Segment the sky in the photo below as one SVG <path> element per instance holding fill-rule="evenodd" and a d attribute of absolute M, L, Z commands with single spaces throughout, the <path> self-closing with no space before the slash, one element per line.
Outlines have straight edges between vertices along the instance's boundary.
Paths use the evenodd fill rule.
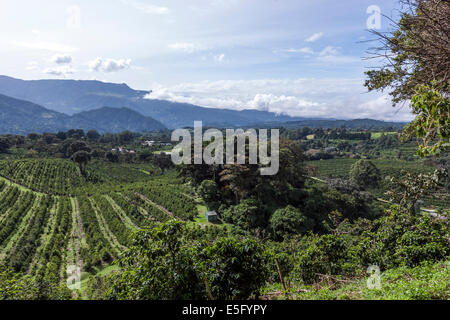
<path fill-rule="evenodd" d="M 395 121 L 409 121 L 413 118 L 407 106 L 393 108 L 387 93 L 368 93 L 364 85 L 365 71 L 380 65 L 381 61 L 367 60 L 369 48 L 374 45 L 368 29 L 387 30 L 390 26 L 388 20 L 380 16 L 396 17 L 398 6 L 391 0 L 143 0 L 1 0 L 0 5 L 0 74 L 25 79 L 77 79 L 124 83 L 135 89 L 153 91 L 146 98 L 185 102 L 207 107 L 234 109 L 256 109 L 303 117 L 352 118 L 370 118 Z"/>

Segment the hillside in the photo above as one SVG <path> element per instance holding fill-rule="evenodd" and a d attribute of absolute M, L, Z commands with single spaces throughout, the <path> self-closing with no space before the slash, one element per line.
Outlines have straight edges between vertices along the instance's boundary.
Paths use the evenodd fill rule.
<path fill-rule="evenodd" d="M 113 133 L 129 130 L 137 132 L 161 130 L 165 128 L 163 124 L 150 117 L 146 117 L 132 110 L 125 108 L 114 108 L 104 107 L 99 109 L 83 112 L 70 116 L 47 109 L 39 105 L 26 101 L 12 98 L 4 95 L 0 95 L 0 134 L 22 134 L 63 131 L 75 128 L 86 130 L 94 129 L 102 133 L 108 132 Z"/>
<path fill-rule="evenodd" d="M 141 132 L 153 130 L 161 130 L 166 128 L 158 121 L 150 117 L 146 117 L 133 110 L 126 108 L 121 108 L 101 107 L 103 108 L 82 112 L 71 116 L 66 123 L 66 128 L 79 128 L 87 130 L 94 128 L 100 132 L 119 132 L 127 130 L 137 132 Z"/>
<path fill-rule="evenodd" d="M 28 100 L 53 110 L 71 115 L 77 113 L 107 106 L 117 108 L 125 107 L 155 119 L 159 121 L 169 128 L 175 128 L 193 125 L 193 120 L 202 120 L 205 125 L 214 126 L 247 125 L 257 122 L 278 122 L 301 119 L 263 111 L 251 110 L 245 110 L 241 111 L 207 108 L 189 104 L 172 102 L 161 100 L 145 99 L 144 97 L 150 91 L 133 90 L 125 84 L 116 84 L 97 81 L 71 80 L 35 80 L 27 81 L 0 75 L 0 93 L 19 99 Z"/>
<path fill-rule="evenodd" d="M 23 134 L 34 132 L 49 132 L 56 131 L 63 128 L 63 124 L 70 118 L 67 115 L 47 109 L 31 102 L 20 100 L 5 96 L 0 94 L 0 133 Z"/>
<path fill-rule="evenodd" d="M 125 84 L 104 83 L 100 81 L 86 80 L 81 81 L 77 80 L 31 80 L 27 81 L 5 76 L 0 76 L 0 93 L 9 96 L 19 99 L 30 101 L 56 111 L 71 115 L 75 113 L 87 110 L 83 105 L 81 99 L 85 96 L 93 95 L 94 96 L 101 96 L 122 97 L 131 98 L 143 95 L 149 93 L 146 91 L 137 91 L 130 88 Z M 106 106 L 102 105 L 95 108 Z"/>

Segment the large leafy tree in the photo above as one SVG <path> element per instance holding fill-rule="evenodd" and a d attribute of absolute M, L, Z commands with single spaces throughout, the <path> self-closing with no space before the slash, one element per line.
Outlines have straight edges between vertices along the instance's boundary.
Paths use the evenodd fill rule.
<path fill-rule="evenodd" d="M 314 225 L 314 222 L 303 214 L 300 210 L 290 205 L 286 206 L 288 207 L 278 209 L 275 211 L 270 219 L 270 225 L 274 235 L 277 239 L 281 239 L 287 235 L 300 234 L 312 229 Z"/>
<path fill-rule="evenodd" d="M 389 90 L 395 104 L 412 100 L 412 111 L 416 116 L 416 120 L 404 131 L 404 138 L 406 139 L 414 135 L 423 140 L 418 151 L 419 155 L 427 155 L 440 152 L 449 149 L 449 127 L 450 111 L 449 102 L 450 72 L 450 12 L 450 0 L 401 0 L 403 11 L 400 19 L 391 32 L 374 32 L 378 37 L 380 46 L 374 48 L 373 57 L 378 58 L 385 58 L 385 63 L 378 69 L 366 72 L 368 78 L 365 84 L 369 90 Z"/>
<path fill-rule="evenodd" d="M 350 173 L 350 180 L 357 185 L 363 187 L 378 186 L 381 176 L 379 169 L 369 160 L 361 159 L 354 163 L 351 168 Z"/>

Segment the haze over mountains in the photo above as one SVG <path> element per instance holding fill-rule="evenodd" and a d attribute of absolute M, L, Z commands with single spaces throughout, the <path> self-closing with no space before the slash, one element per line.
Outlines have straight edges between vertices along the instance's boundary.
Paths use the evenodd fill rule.
<path fill-rule="evenodd" d="M 204 125 L 213 126 L 247 125 L 253 123 L 275 121 L 280 122 L 301 119 L 263 111 L 251 110 L 240 111 L 200 107 L 195 105 L 158 100 L 147 99 L 143 97 L 151 91 L 133 90 L 125 84 L 116 84 L 97 81 L 75 80 L 33 80 L 27 81 L 0 75 L 0 94 L 35 103 L 52 110 L 70 115 L 81 112 L 105 107 L 120 108 L 124 107 L 138 112 L 144 116 L 151 117 L 163 124 L 168 128 L 175 128 L 193 125 L 193 120 L 202 120 Z"/>
<path fill-rule="evenodd" d="M 34 132 L 53 132 L 70 129 L 97 130 L 102 133 L 109 132 L 113 133 L 128 130 L 138 132 L 159 130 L 167 128 L 192 127 L 195 120 L 202 120 L 204 126 L 219 127 L 277 126 L 322 126 L 333 127 L 361 125 L 367 124 L 368 128 L 394 126 L 394 128 L 403 124 L 364 119 L 357 122 L 348 122 L 344 120 L 320 119 L 306 119 L 287 116 L 264 111 L 252 110 L 244 110 L 240 111 L 224 109 L 206 108 L 189 104 L 144 98 L 150 91 L 133 90 L 125 84 L 118 84 L 89 80 L 33 80 L 27 81 L 0 75 L 0 133 L 23 134 Z"/>

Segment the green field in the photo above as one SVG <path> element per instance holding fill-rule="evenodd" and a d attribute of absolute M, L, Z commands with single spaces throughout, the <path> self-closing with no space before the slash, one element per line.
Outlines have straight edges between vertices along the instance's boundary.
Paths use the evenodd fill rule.
<path fill-rule="evenodd" d="M 152 174 L 154 168 L 148 165 L 126 164 L 113 164 L 101 161 L 90 163 L 88 170 L 96 174 L 91 181 L 86 181 L 81 175 L 76 164 L 67 160 L 47 159 L 45 160 L 20 160 L 2 163 L 0 171 L 0 219 L 2 226 L 0 230 L 0 262 L 10 265 L 15 271 L 29 274 L 37 279 L 46 278 L 64 284 L 67 278 L 66 270 L 70 266 L 77 266 L 81 268 L 83 281 L 81 285 L 86 284 L 90 275 L 101 275 L 114 269 L 110 264 L 116 258 L 131 244 L 130 235 L 136 230 L 152 221 L 165 221 L 172 218 L 187 221 L 194 221 L 199 212 L 190 187 L 180 184 L 175 175 L 170 173 L 160 176 Z"/>

